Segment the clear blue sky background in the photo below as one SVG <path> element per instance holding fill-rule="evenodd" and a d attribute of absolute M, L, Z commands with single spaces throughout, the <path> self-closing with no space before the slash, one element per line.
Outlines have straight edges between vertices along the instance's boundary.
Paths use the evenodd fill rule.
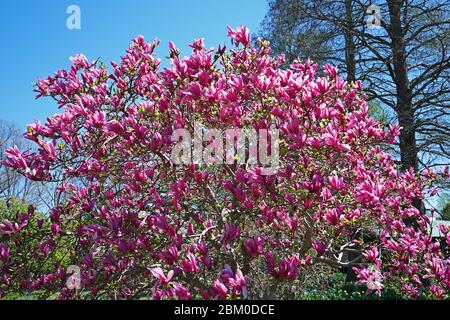
<path fill-rule="evenodd" d="M 59 111 L 51 99 L 34 100 L 33 83 L 38 78 L 44 78 L 59 69 L 70 67 L 69 57 L 82 52 L 91 60 L 101 57 L 104 62 L 118 61 L 133 38 L 141 34 L 149 41 L 158 38 L 162 41 L 158 53 L 159 57 L 164 59 L 168 54 L 167 44 L 172 40 L 186 55 L 190 52 L 188 45 L 193 39 L 203 37 L 208 47 L 216 47 L 220 44 L 229 44 L 226 34 L 226 26 L 247 25 L 253 32 L 257 32 L 268 7 L 266 0 L 69 0 L 16 0 L 2 1 L 0 12 L 0 29 L 1 41 L 0 60 L 2 73 L 0 77 L 0 118 L 8 120 L 23 128 L 35 119 L 43 120 Z M 73 4 L 81 8 L 81 30 L 68 30 L 65 22 L 69 16 L 66 12 L 67 7 Z"/>

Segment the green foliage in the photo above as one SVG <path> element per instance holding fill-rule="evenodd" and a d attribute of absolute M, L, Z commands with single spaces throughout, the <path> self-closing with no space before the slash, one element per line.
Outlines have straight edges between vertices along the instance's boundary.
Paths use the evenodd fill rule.
<path fill-rule="evenodd" d="M 317 281 L 310 283 L 304 288 L 303 292 L 299 295 L 298 299 L 303 300 L 381 300 L 405 300 L 405 297 L 399 295 L 390 289 L 383 290 L 381 297 L 378 296 L 374 293 L 367 294 L 364 286 L 354 284 L 345 281 L 346 274 L 341 273 L 336 273 L 331 276 L 324 274 L 321 279 L 317 279 Z"/>
<path fill-rule="evenodd" d="M 441 212 L 441 219 L 444 220 L 450 220 L 450 201 L 446 203 L 443 208 Z"/>
<path fill-rule="evenodd" d="M 10 249 L 10 260 L 8 264 L 2 267 L 9 269 L 11 285 L 2 300 L 31 300 L 40 299 L 42 293 L 38 291 L 33 292 L 33 294 L 28 294 L 21 289 L 20 278 L 16 278 L 16 274 L 24 272 L 32 278 L 37 278 L 37 275 L 49 273 L 53 270 L 53 262 L 41 253 L 42 259 L 37 259 L 36 254 L 33 250 L 46 236 L 49 232 L 50 225 L 50 221 L 49 217 L 41 213 L 34 211 L 34 208 L 28 204 L 19 200 L 11 199 L 7 201 L 0 201 L 0 222 L 7 220 L 13 224 L 21 225 L 24 220 L 23 215 L 31 215 L 31 217 L 25 225 L 21 228 L 20 232 L 15 233 L 14 236 L 6 235 L 0 235 L 0 243 L 6 244 Z M 54 253 L 56 254 L 62 254 L 63 249 Z M 20 265 L 19 269 L 11 267 Z M 0 284 L 0 290 L 2 290 L 1 283 Z"/>
<path fill-rule="evenodd" d="M 28 204 L 25 203 L 25 202 L 13 199 L 11 199 L 7 201 L 0 201 L 0 220 L 10 219 L 14 218 L 17 213 L 22 213 L 27 212 L 28 208 Z"/>
<path fill-rule="evenodd" d="M 380 106 L 380 104 L 373 102 L 375 101 L 370 101 L 368 106 L 369 108 L 368 112 L 369 116 L 376 119 L 381 123 L 385 125 L 389 125 L 390 121 L 390 117 L 388 113 Z"/>

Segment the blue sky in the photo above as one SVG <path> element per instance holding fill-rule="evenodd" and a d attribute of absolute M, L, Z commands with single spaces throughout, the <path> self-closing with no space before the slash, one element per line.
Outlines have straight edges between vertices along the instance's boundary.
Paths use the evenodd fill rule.
<path fill-rule="evenodd" d="M 266 0 L 124 0 L 39 0 L 22 0 L 18 1 L 2 1 L 0 13 L 0 33 L 2 41 L 2 47 L 0 51 L 0 62 L 2 66 L 2 74 L 0 78 L 0 118 L 14 123 L 21 128 L 37 119 L 43 121 L 58 111 L 57 106 L 49 99 L 35 100 L 32 83 L 38 78 L 44 78 L 59 69 L 70 67 L 69 57 L 82 52 L 91 60 L 101 57 L 104 62 L 118 61 L 133 38 L 141 34 L 149 41 L 158 38 L 162 41 L 157 55 L 162 58 L 168 55 L 167 44 L 172 40 L 186 55 L 190 52 L 188 45 L 193 39 L 203 37 L 208 47 L 230 42 L 226 37 L 226 26 L 247 25 L 253 32 L 257 32 L 268 7 Z M 65 11 L 69 5 L 78 5 L 81 10 L 81 30 L 69 30 L 66 26 L 66 21 L 69 16 Z"/>

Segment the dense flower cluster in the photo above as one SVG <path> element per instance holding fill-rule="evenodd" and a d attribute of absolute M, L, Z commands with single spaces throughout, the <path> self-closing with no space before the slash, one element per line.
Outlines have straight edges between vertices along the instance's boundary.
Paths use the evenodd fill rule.
<path fill-rule="evenodd" d="M 327 64 L 320 73 L 312 62 L 295 62 L 285 69 L 283 56 L 274 59 L 265 41 L 253 46 L 247 28 L 228 29 L 234 48 L 205 49 L 203 39 L 192 42 L 192 54 L 184 59 L 173 43 L 169 45 L 171 67 L 162 69 L 154 51 L 159 42 L 146 43 L 142 36 L 135 39 L 118 64 L 111 62 L 111 72 L 98 61 L 90 62 L 82 55 L 74 56 L 72 67 L 36 83 L 37 97 L 52 97 L 62 110 L 42 124 L 37 121 L 28 127 L 26 137 L 37 145 L 37 152 L 10 149 L 5 164 L 33 180 L 57 183 L 55 203 L 47 222 L 29 222 L 33 213 L 18 216 L 16 221 L 0 221 L 0 296 L 11 290 L 46 293 L 62 299 L 81 298 L 120 298 L 189 299 L 260 298 L 264 278 L 272 291 L 286 281 L 301 287 L 297 280 L 301 274 L 314 273 L 319 265 L 355 268 L 360 283 L 379 293 L 387 285 L 416 298 L 421 292 L 443 298 L 450 290 L 450 259 L 444 256 L 439 244 L 428 235 L 429 217 L 413 206 L 413 199 L 423 199 L 437 179 L 448 178 L 448 168 L 441 176 L 429 169 L 421 175 L 410 170 L 403 173 L 397 168 L 391 155 L 383 150 L 383 144 L 394 142 L 401 128 L 395 127 L 387 131 L 375 120 L 370 118 L 361 83 L 348 83 L 338 76 L 337 69 Z M 280 128 L 280 168 L 275 175 L 261 175 L 261 167 L 236 164 L 209 166 L 200 164 L 176 165 L 171 162 L 172 132 L 180 127 L 193 130 L 194 121 L 208 128 Z M 66 286 L 69 265 L 80 266 L 80 288 L 72 290 Z M 31 227 L 34 240 L 24 245 Z M 450 231 L 442 228 L 447 237 L 446 242 L 450 244 Z M 25 256 L 33 260 L 32 265 L 23 263 Z"/>

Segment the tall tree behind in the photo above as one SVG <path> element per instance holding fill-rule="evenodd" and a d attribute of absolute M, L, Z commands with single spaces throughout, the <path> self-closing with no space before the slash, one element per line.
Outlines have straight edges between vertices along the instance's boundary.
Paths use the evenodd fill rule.
<path fill-rule="evenodd" d="M 287 58 L 292 60 L 298 57 L 302 59 L 310 57 L 320 63 L 327 61 L 339 65 L 347 75 L 347 80 L 352 81 L 358 79 L 364 82 L 371 99 L 390 113 L 402 128 L 399 147 L 400 160 L 404 169 L 448 163 L 450 158 L 450 85 L 449 81 L 450 63 L 448 51 L 450 47 L 450 23 L 449 18 L 450 2 L 443 0 L 397 0 L 375 1 L 353 0 L 310 0 L 269 0 L 270 10 L 263 23 L 262 36 L 266 36 L 274 45 L 274 49 L 279 52 L 284 52 L 290 48 Z M 303 41 L 311 31 L 314 36 L 313 41 Z"/>
<path fill-rule="evenodd" d="M 355 61 L 356 51 L 355 37 L 347 31 L 353 29 L 352 12 L 351 6 L 341 6 L 331 3 L 333 7 L 329 9 L 338 11 L 341 14 L 346 17 L 347 28 L 338 27 L 331 21 L 324 21 L 311 16 L 311 5 L 317 6 L 317 4 L 304 1 L 284 0 L 271 0 L 269 3 L 269 12 L 266 16 L 262 24 L 262 29 L 261 36 L 271 42 L 271 47 L 275 52 L 285 54 L 288 62 L 295 60 L 305 60 L 310 59 L 320 64 L 327 62 L 331 62 L 337 65 L 348 74 L 347 80 L 354 81 L 356 77 L 355 73 L 356 65 Z M 346 4 L 351 3 L 351 0 L 346 0 Z"/>
<path fill-rule="evenodd" d="M 20 202 L 29 203 L 35 205 L 45 212 L 48 209 L 53 205 L 53 201 L 54 187 L 50 184 L 45 184 L 38 182 L 32 182 L 20 174 L 7 167 L 2 164 L 2 160 L 6 157 L 5 152 L 8 148 L 16 146 L 21 149 L 26 149 L 29 145 L 28 141 L 24 138 L 18 129 L 12 124 L 0 119 L 0 201 L 4 201 L 8 204 L 12 200 L 19 200 Z"/>
<path fill-rule="evenodd" d="M 25 147 L 23 138 L 17 128 L 3 120 L 0 120 L 0 199 L 7 201 L 10 199 L 18 199 L 23 201 L 27 201 L 27 197 L 30 193 L 32 188 L 31 184 L 19 174 L 10 169 L 5 167 L 1 162 L 6 157 L 5 153 L 6 149 L 12 146 Z"/>

